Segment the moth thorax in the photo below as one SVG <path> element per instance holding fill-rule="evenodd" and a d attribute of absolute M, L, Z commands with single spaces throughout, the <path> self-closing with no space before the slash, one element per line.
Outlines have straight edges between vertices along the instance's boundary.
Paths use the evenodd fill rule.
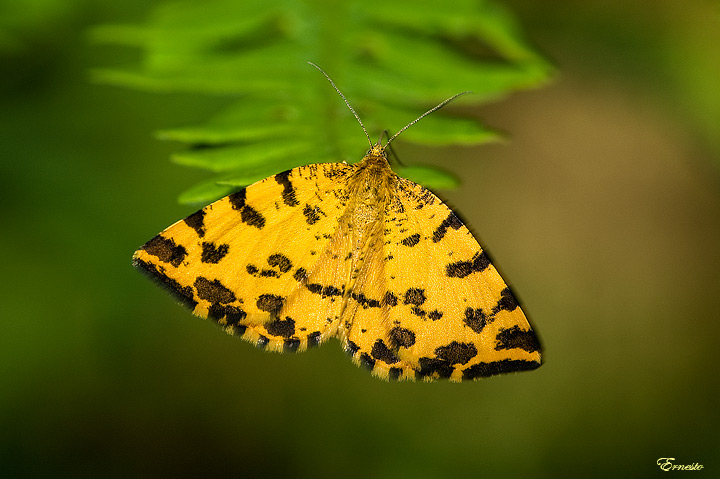
<path fill-rule="evenodd" d="M 384 204 L 388 197 L 391 187 L 390 183 L 393 181 L 394 175 L 388 165 L 386 160 L 382 158 L 383 163 L 373 164 L 367 165 L 362 171 L 356 192 L 355 191 L 357 203 L 369 205 L 375 207 L 380 204 Z"/>
<path fill-rule="evenodd" d="M 363 162 L 366 167 L 372 167 L 389 168 L 389 164 L 385 153 L 384 148 L 375 145 L 365 156 L 363 159 Z"/>

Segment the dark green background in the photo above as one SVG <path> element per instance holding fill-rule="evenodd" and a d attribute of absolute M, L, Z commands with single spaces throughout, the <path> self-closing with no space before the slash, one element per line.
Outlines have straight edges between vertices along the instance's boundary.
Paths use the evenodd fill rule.
<path fill-rule="evenodd" d="M 48 1 L 0 2 L 3 32 L 0 38 L 0 167 L 2 279 L 0 310 L 0 475 L 52 477 L 213 476 L 360 477 L 638 477 L 662 474 L 655 462 L 673 456 L 679 464 L 703 463 L 703 477 L 720 475 L 717 355 L 720 313 L 720 9 L 717 2 L 588 2 L 509 2 L 531 38 L 559 67 L 561 75 L 550 88 L 516 95 L 479 111 L 486 122 L 511 134 L 507 144 L 474 148 L 428 149 L 398 142 L 396 150 L 405 163 L 434 162 L 461 174 L 465 185 L 443 195 L 467 218 L 521 298 L 544 342 L 546 364 L 537 371 L 461 384 L 384 383 L 352 365 L 335 341 L 301 355 L 264 353 L 188 313 L 129 266 L 133 250 L 169 224 L 193 211 L 174 202 L 178 192 L 197 181 L 200 173 L 170 164 L 166 159 L 177 146 L 152 139 L 153 130 L 198 122 L 221 107 L 223 99 L 184 95 L 153 95 L 89 83 L 88 68 L 132 60 L 133 52 L 88 43 L 86 29 L 99 23 L 141 21 L 148 10 L 145 2 Z"/>

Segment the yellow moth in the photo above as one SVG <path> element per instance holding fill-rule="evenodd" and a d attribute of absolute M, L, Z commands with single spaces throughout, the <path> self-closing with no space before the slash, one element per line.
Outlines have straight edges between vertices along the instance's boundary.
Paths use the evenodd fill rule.
<path fill-rule="evenodd" d="M 401 380 L 448 378 L 457 381 L 538 368 L 541 362 L 539 341 L 514 296 L 473 235 L 453 211 L 428 189 L 396 175 L 390 168 L 384 150 L 397 135 L 424 116 L 446 104 L 451 98 L 429 111 L 382 144 L 373 144 L 363 160 L 355 164 L 325 163 L 298 167 L 269 177 L 213 203 L 164 230 L 134 253 L 133 264 L 165 286 L 198 316 L 215 320 L 227 331 L 270 351 L 302 351 L 337 336 L 355 363 L 365 366 L 379 378 Z M 338 90 L 356 118 L 357 114 Z"/>

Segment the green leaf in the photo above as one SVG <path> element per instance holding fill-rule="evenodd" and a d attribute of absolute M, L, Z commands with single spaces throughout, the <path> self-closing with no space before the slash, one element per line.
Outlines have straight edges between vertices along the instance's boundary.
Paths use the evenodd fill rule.
<path fill-rule="evenodd" d="M 157 133 L 157 137 L 161 139 L 178 141 L 190 144 L 219 144 L 224 143 L 258 141 L 270 138 L 286 138 L 291 137 L 303 129 L 299 112 L 289 105 L 281 103 L 274 104 L 265 100 L 248 98 L 236 107 L 231 107 L 202 125 L 164 130 Z"/>
<path fill-rule="evenodd" d="M 404 141 L 427 145 L 443 145 L 456 144 L 473 145 L 486 142 L 497 141 L 500 137 L 498 133 L 486 127 L 476 119 L 467 117 L 451 116 L 446 112 L 441 111 L 427 116 L 403 132 L 400 137 Z M 417 116 L 416 111 L 405 108 L 395 108 L 388 104 L 376 106 L 373 112 L 372 118 L 382 118 L 387 121 L 387 125 L 397 125 L 393 132 L 412 122 Z"/>
<path fill-rule="evenodd" d="M 179 164 L 202 168 L 217 172 L 223 172 L 236 169 L 240 167 L 262 167 L 267 166 L 271 168 L 273 163 L 281 162 L 288 158 L 309 157 L 311 152 L 306 143 L 292 140 L 286 140 L 225 147 L 213 147 L 173 154 L 173 161 Z"/>
<path fill-rule="evenodd" d="M 178 198 L 178 201 L 183 204 L 200 206 L 229 194 L 238 188 L 228 185 L 220 184 L 217 179 L 210 179 L 197 184 L 183 192 Z"/>
<path fill-rule="evenodd" d="M 441 101 L 463 90 L 475 92 L 459 99 L 455 105 L 475 106 L 518 90 L 547 84 L 554 69 L 528 45 L 510 12 L 489 0 L 414 0 L 412 4 L 379 0 L 214 0 L 180 0 L 160 4 L 143 25 L 99 25 L 91 34 L 94 41 L 141 49 L 143 56 L 139 65 L 99 67 L 91 73 L 96 81 L 153 91 L 219 95 L 229 98 L 225 109 L 201 124 L 162 130 L 157 137 L 186 143 L 187 149 L 172 156 L 175 162 L 223 174 L 182 194 L 181 202 L 194 202 L 215 198 L 217 194 L 291 167 L 322 161 L 359 161 L 368 146 L 356 121 L 322 76 L 305 62 L 312 61 L 323 67 L 362 116 L 372 138 L 385 129 L 395 132 Z M 426 145 L 477 144 L 496 140 L 499 136 L 473 117 L 453 115 L 454 106 L 424 118 L 403 133 L 402 140 Z M 458 183 L 455 178 L 430 167 L 401 170 L 424 185 L 446 188 Z"/>
<path fill-rule="evenodd" d="M 460 183 L 458 177 L 449 172 L 435 167 L 423 165 L 410 166 L 394 167 L 397 174 L 402 177 L 423 185 L 432 189 L 455 189 Z"/>

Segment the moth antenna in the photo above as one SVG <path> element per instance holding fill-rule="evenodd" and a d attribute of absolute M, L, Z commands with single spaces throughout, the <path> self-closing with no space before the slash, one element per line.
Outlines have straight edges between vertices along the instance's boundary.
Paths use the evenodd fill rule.
<path fill-rule="evenodd" d="M 385 146 L 387 147 L 395 138 L 408 128 L 416 123 L 429 114 L 434 112 L 446 105 L 448 103 L 460 96 L 473 92 L 469 91 L 465 91 L 460 93 L 456 94 L 437 105 L 424 113 L 416 119 L 405 126 L 389 139 Z"/>
<path fill-rule="evenodd" d="M 360 118 L 349 102 L 333 81 L 329 76 L 324 70 L 314 63 L 308 61 L 309 64 L 313 66 L 321 72 L 330 83 L 336 91 L 341 97 L 361 126 L 368 140 L 372 149 L 373 144 L 367 131 L 365 127 Z"/>

